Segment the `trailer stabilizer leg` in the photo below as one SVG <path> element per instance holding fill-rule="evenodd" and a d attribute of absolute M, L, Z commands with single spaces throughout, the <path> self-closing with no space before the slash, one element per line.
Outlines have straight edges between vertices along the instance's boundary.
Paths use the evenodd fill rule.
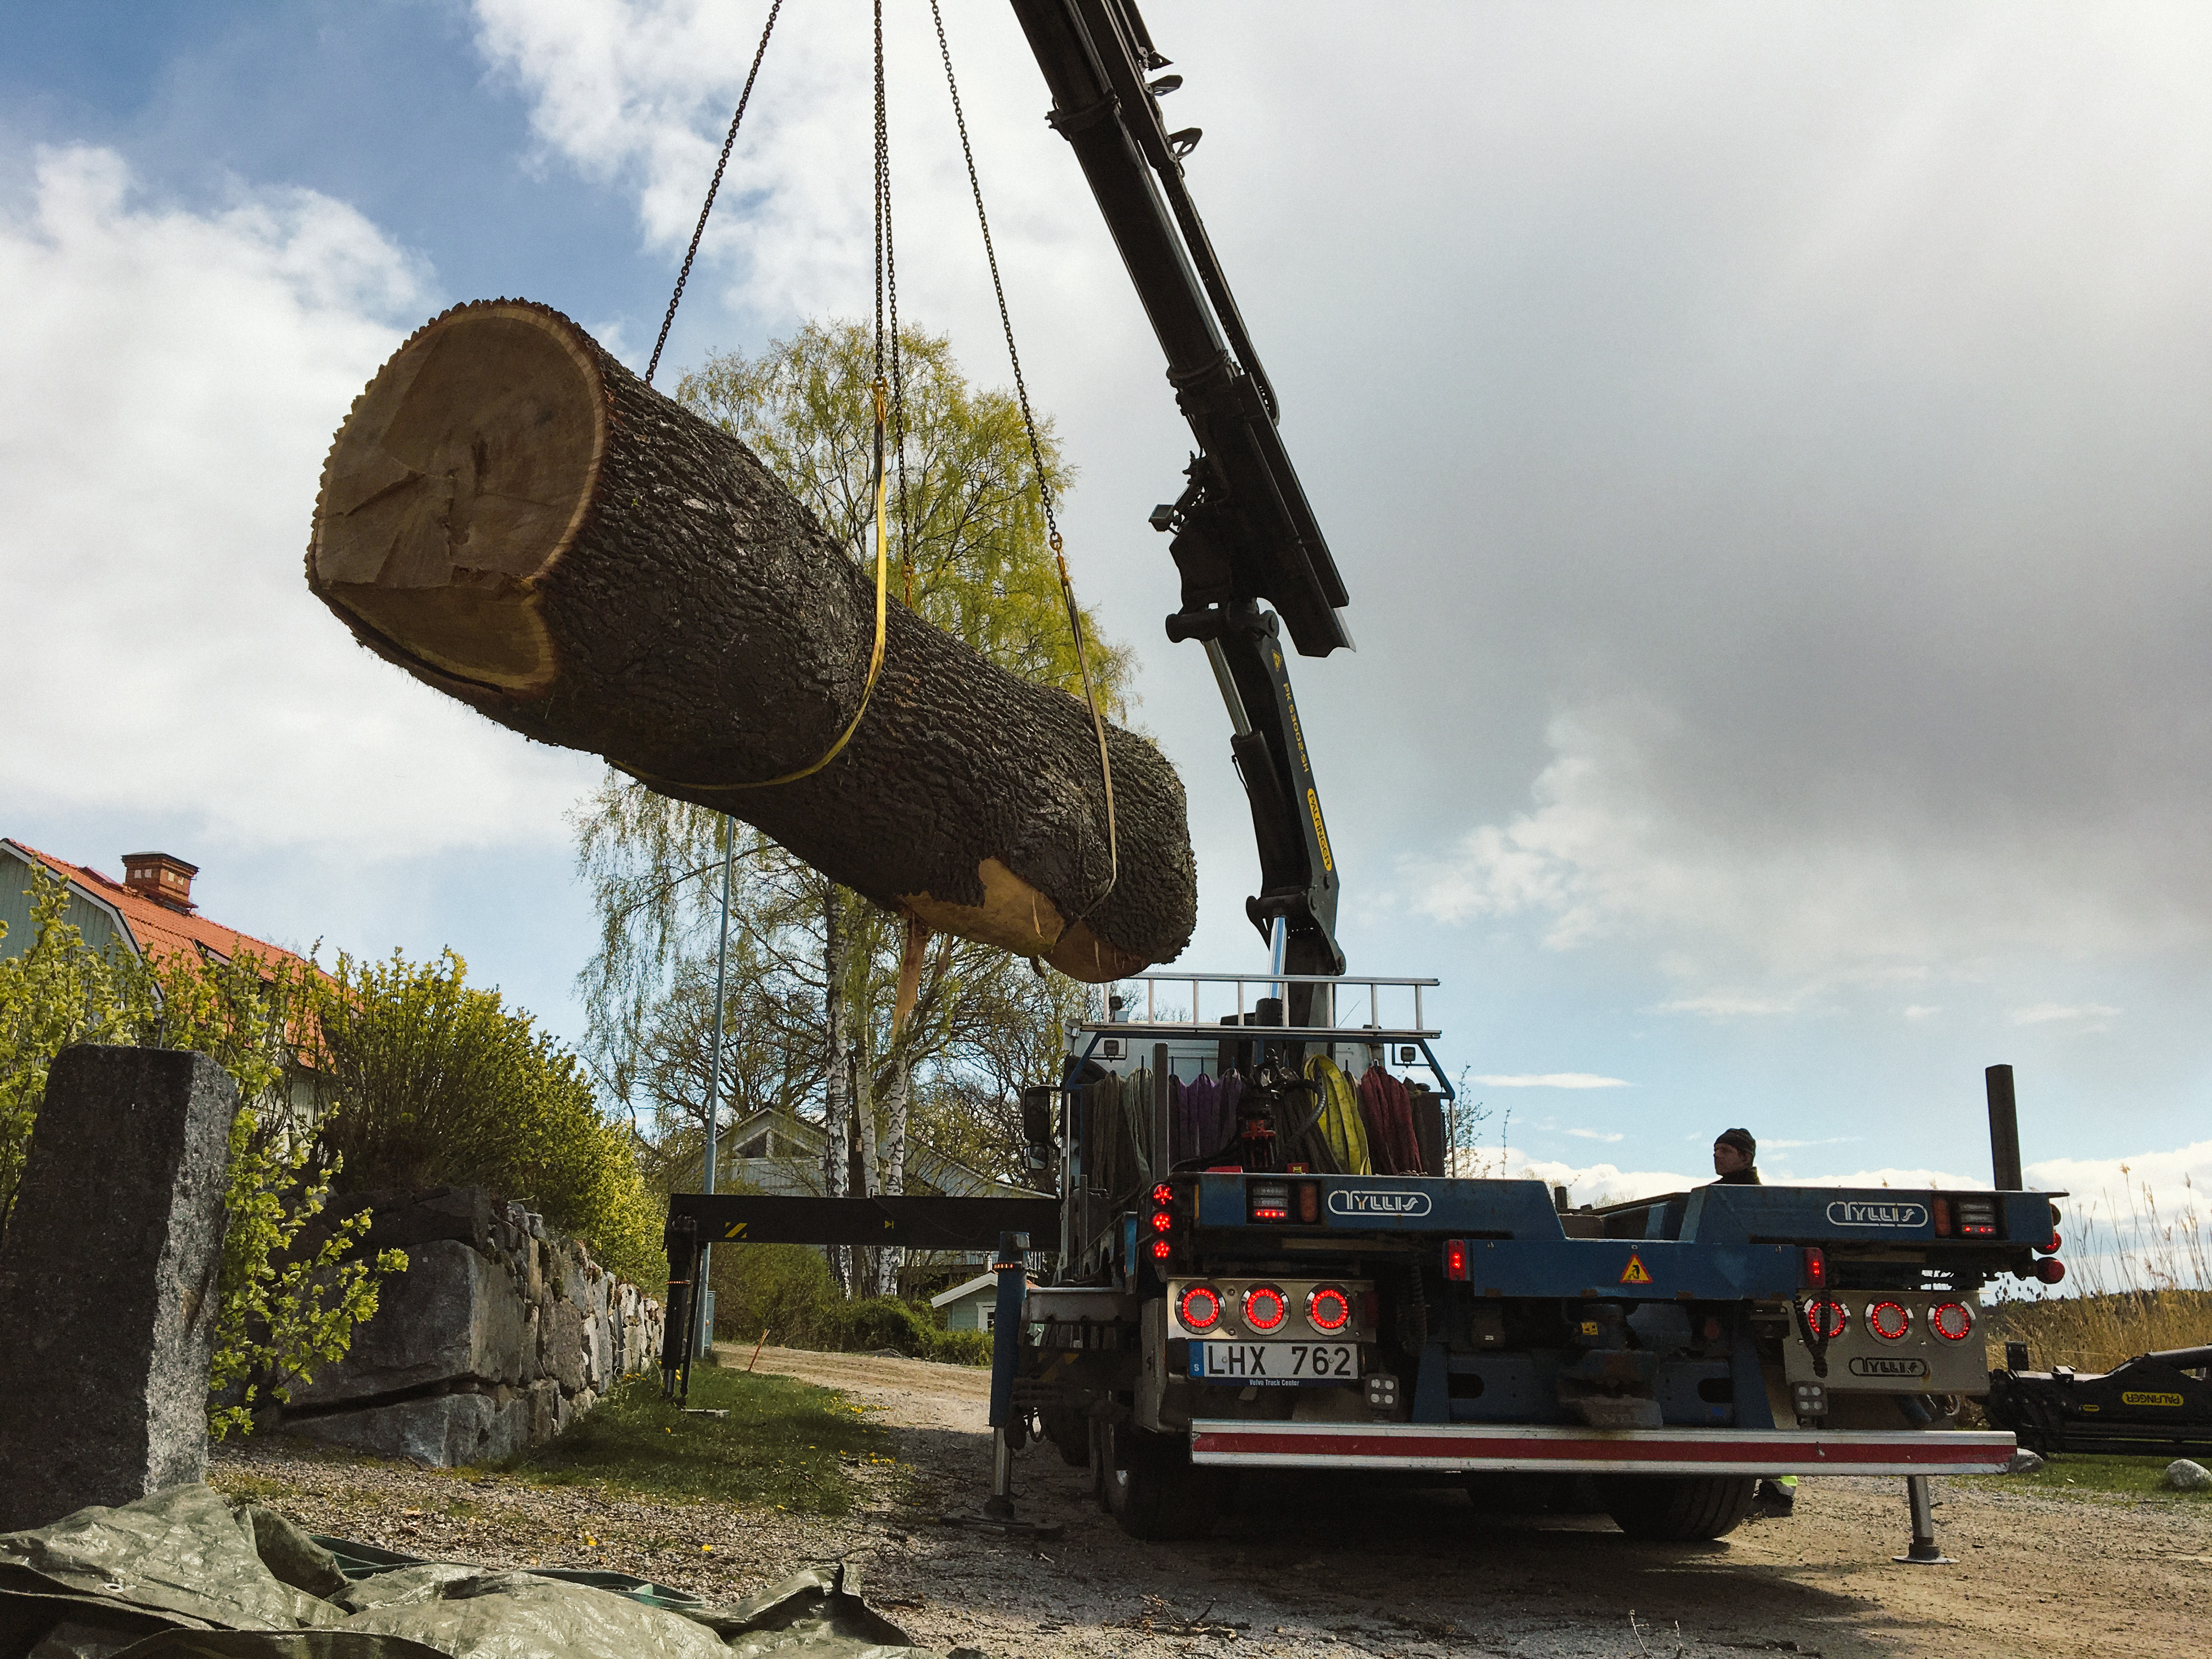
<path fill-rule="evenodd" d="M 989 1420 L 992 1426 L 993 1462 L 990 1493 L 980 1515 L 946 1516 L 948 1523 L 980 1528 L 1042 1540 L 1062 1536 L 1062 1527 L 1024 1522 L 1016 1517 L 1012 1493 L 1013 1444 L 1008 1428 L 1021 1419 L 1012 1399 L 1024 1322 L 1027 1234 L 1002 1232 L 993 1267 L 998 1277 L 998 1294 L 994 1313 L 994 1358 Z"/>
<path fill-rule="evenodd" d="M 1012 1496 L 1012 1450 L 1005 1427 L 1000 1426 L 993 1431 L 993 1469 L 991 1492 L 982 1511 L 987 1519 L 1004 1522 L 1012 1522 L 1016 1519 Z"/>
<path fill-rule="evenodd" d="M 1929 1476 L 1911 1475 L 1905 1478 L 1906 1496 L 1911 1526 L 1911 1540 L 1907 1553 L 1893 1557 L 1894 1562 L 1911 1565 L 1955 1565 L 1955 1559 L 1942 1555 L 1936 1538 Z"/>

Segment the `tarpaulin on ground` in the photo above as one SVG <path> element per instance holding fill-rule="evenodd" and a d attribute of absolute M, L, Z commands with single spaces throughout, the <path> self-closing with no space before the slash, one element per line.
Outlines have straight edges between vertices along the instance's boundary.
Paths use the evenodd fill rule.
<path fill-rule="evenodd" d="M 848 1567 L 812 1568 L 742 1602 L 713 1602 L 615 1572 L 511 1570 L 418 1560 L 343 1540 L 319 1540 L 259 1504 L 235 1505 L 209 1486 L 174 1486 L 126 1506 L 87 1508 L 49 1526 L 0 1536 L 0 1653 L 31 1659 L 928 1659 L 901 1631 L 866 1606 Z"/>

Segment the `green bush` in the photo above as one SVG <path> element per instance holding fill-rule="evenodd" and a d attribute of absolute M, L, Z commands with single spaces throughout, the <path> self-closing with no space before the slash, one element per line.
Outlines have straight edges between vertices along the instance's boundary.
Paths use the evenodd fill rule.
<path fill-rule="evenodd" d="M 343 1160 L 343 1190 L 441 1185 L 482 1186 L 526 1203 L 558 1231 L 586 1241 L 606 1267 L 651 1290 L 665 1283 L 660 1217 L 647 1194 L 628 1133 L 603 1117 L 585 1069 L 524 1011 L 506 1009 L 499 993 L 467 987 L 465 963 L 448 949 L 438 961 L 410 964 L 399 953 L 374 964 L 340 957 L 335 978 L 320 1000 L 319 1077 L 342 1109 L 329 1121 L 323 1139 Z"/>
<path fill-rule="evenodd" d="M 347 1352 L 355 1328 L 376 1313 L 380 1280 L 408 1265 L 404 1252 L 385 1249 L 372 1261 L 348 1260 L 347 1252 L 372 1223 L 366 1209 L 321 1236 L 317 1248 L 295 1255 L 295 1239 L 318 1221 L 329 1191 L 329 1165 L 319 1164 L 291 1111 L 286 1073 L 311 1023 L 298 1017 L 315 996 L 312 973 L 297 962 L 243 952 L 227 963 L 180 951 L 151 963 L 114 944 L 95 951 L 67 917 L 71 902 L 68 884 L 43 869 L 33 872 L 33 935 L 25 949 L 0 963 L 0 1235 L 14 1201 L 53 1059 L 72 1043 L 102 1043 L 194 1051 L 213 1058 L 234 1079 L 240 1103 L 231 1127 L 227 1188 L 228 1220 L 222 1257 L 209 1427 L 217 1437 L 252 1432 L 257 1411 L 289 1401 L 290 1389 Z"/>
<path fill-rule="evenodd" d="M 867 1352 L 890 1348 L 913 1357 L 957 1364 L 987 1364 L 990 1358 L 991 1338 L 981 1332 L 945 1330 L 929 1305 L 889 1297 L 847 1301 L 840 1292 L 823 1256 L 810 1246 L 794 1245 L 726 1246 L 715 1251 L 712 1268 L 719 1333 L 751 1341 L 764 1334 L 778 1345 L 831 1352 Z"/>

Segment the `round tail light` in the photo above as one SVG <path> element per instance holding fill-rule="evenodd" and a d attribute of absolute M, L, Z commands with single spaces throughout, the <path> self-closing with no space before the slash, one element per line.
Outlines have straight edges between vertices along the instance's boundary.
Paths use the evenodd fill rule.
<path fill-rule="evenodd" d="M 1877 1338 L 1889 1341 L 1901 1340 L 1909 1332 L 1911 1322 L 1911 1310 L 1903 1304 L 1893 1301 L 1884 1301 L 1870 1304 L 1866 1316 L 1869 1330 Z"/>
<path fill-rule="evenodd" d="M 2064 1279 L 2066 1270 L 2063 1262 L 2054 1257 L 2047 1257 L 2036 1262 L 2033 1270 L 2034 1278 L 2045 1284 L 2057 1284 Z"/>
<path fill-rule="evenodd" d="M 1824 1340 L 1834 1340 L 1842 1337 L 1849 1326 L 1848 1311 L 1840 1302 L 1826 1298 L 1814 1302 L 1808 1309 L 1808 1316 L 1815 1334 Z"/>
<path fill-rule="evenodd" d="M 1344 1330 L 1351 1322 L 1351 1304 L 1345 1291 L 1334 1286 L 1322 1286 L 1313 1291 L 1307 1299 L 1306 1316 L 1314 1328 L 1327 1334 Z"/>
<path fill-rule="evenodd" d="M 1941 1338 L 1950 1342 L 1963 1341 L 1971 1334 L 1973 1328 L 1973 1316 L 1971 1309 L 1962 1303 L 1949 1302 L 1932 1307 L 1928 1316 L 1929 1328 Z"/>
<path fill-rule="evenodd" d="M 1209 1285 L 1199 1285 L 1188 1287 L 1182 1294 L 1177 1304 L 1178 1320 L 1185 1328 L 1201 1331 L 1212 1328 L 1218 1322 L 1221 1312 L 1221 1302 L 1218 1293 Z"/>
<path fill-rule="evenodd" d="M 1284 1324 L 1287 1316 L 1287 1303 L 1282 1292 L 1272 1285 L 1259 1285 L 1248 1290 L 1243 1298 L 1243 1314 L 1245 1322 L 1251 1329 L 1259 1332 L 1273 1332 Z"/>

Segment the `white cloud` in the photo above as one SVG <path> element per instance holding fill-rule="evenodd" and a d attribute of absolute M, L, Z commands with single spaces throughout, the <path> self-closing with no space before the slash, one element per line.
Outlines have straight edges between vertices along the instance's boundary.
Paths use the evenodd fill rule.
<path fill-rule="evenodd" d="M 672 257 L 687 246 L 765 14 L 697 0 L 475 0 L 479 50 L 529 100 L 533 131 L 548 154 L 595 181 L 614 184 L 633 194 L 646 244 Z M 696 313 L 719 279 L 732 311 L 781 329 L 796 319 L 862 315 L 871 308 L 872 115 L 866 37 L 837 9 L 787 6 L 769 46 L 703 240 L 686 307 Z M 1094 212 L 1060 140 L 1035 118 L 1044 95 L 1019 31 L 953 10 L 945 21 L 998 252 L 1021 337 L 1042 356 L 1088 349 L 1085 340 L 1039 337 L 1048 318 L 1095 313 L 1103 301 L 1139 318 L 1098 233 Z M 885 17 L 899 295 L 902 315 L 975 343 L 979 372 L 998 333 L 984 255 L 928 15 L 908 7 Z"/>
<path fill-rule="evenodd" d="M 1940 1015 L 1944 1011 L 1940 1005 L 1907 1005 L 1902 1011 L 1903 1018 L 1911 1022 L 1922 1022 Z"/>
<path fill-rule="evenodd" d="M 1609 1144 L 1617 1143 L 1626 1138 L 1621 1133 L 1605 1132 L 1583 1127 L 1568 1128 L 1564 1133 L 1571 1137 Z"/>
<path fill-rule="evenodd" d="M 78 146 L 37 151 L 27 190 L 0 208 L 0 380 L 10 392 L 0 406 L 0 609 L 9 616 L 15 716 L 0 759 L 0 793 L 43 808 L 183 813 L 240 846 L 317 845 L 356 856 L 563 838 L 559 812 L 594 767 L 528 745 L 368 656 L 307 591 L 301 566 L 320 465 L 331 434 L 370 375 L 429 303 L 422 265 L 348 205 L 308 190 L 234 188 L 225 204 L 204 211 L 142 198 L 116 154 Z"/>
<path fill-rule="evenodd" d="M 2011 1010 L 2009 1017 L 2014 1025 L 2065 1024 L 2094 1032 L 2107 1030 L 2122 1012 L 2119 1008 L 2099 1004 L 2068 1005 L 2046 1002 Z"/>
<path fill-rule="evenodd" d="M 1486 1087 L 1544 1087 L 1576 1090 L 1633 1086 L 1626 1080 L 1596 1074 L 1576 1073 L 1558 1073 L 1540 1074 L 1487 1074 L 1473 1077 L 1471 1082 Z"/>
<path fill-rule="evenodd" d="M 1742 1016 L 1785 1015 L 1799 1012 L 1804 1006 L 1804 997 L 1777 998 L 1723 993 L 1669 1000 L 1656 1006 L 1659 1012 L 1694 1014 L 1717 1020 Z"/>
<path fill-rule="evenodd" d="M 1647 950 L 1686 993 L 1658 1004 L 1658 1012 L 1722 1018 L 1821 1012 L 1849 989 L 1972 976 L 1983 962 L 2009 952 L 2125 953 L 2212 942 L 2212 904 L 2164 902 L 2153 890 L 2161 878 L 2124 854 L 2142 827 L 2133 822 L 2052 824 L 2033 834 L 2014 821 L 1931 824 L 1917 807 L 1888 822 L 1863 802 L 1832 805 L 1830 781 L 1801 779 L 1796 802 L 1759 801 L 1759 781 L 1714 759 L 1718 738 L 1650 696 L 1626 696 L 1582 704 L 1550 722 L 1551 759 L 1534 782 L 1530 810 L 1466 832 L 1449 855 L 1401 857 L 1401 872 L 1419 893 L 1415 907 L 1441 921 L 1524 919 L 1554 951 L 1608 943 Z M 2051 1005 L 2021 1012 L 2032 1021 L 2111 1018 L 2116 1009 Z"/>

